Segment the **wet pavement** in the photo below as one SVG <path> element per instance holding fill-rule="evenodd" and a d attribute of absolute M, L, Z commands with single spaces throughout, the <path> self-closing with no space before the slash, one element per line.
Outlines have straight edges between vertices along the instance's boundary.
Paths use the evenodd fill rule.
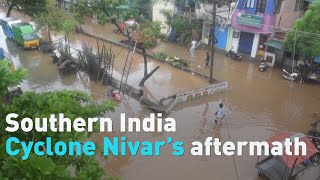
<path fill-rule="evenodd" d="M 185 155 L 181 157 L 172 157 L 170 148 L 164 148 L 160 157 L 145 157 L 139 156 L 111 157 L 106 161 L 101 161 L 106 173 L 126 179 L 156 180 L 171 179 L 237 179 L 236 171 L 240 180 L 259 179 L 255 167 L 257 157 L 247 156 L 235 157 L 235 165 L 232 157 L 221 156 L 193 157 L 188 150 L 191 142 L 196 140 L 203 141 L 209 136 L 220 137 L 222 142 L 229 141 L 263 141 L 276 132 L 281 131 L 307 132 L 312 119 L 312 112 L 320 112 L 320 86 L 316 84 L 302 84 L 292 83 L 281 78 L 281 73 L 279 69 L 268 69 L 264 72 L 259 72 L 257 64 L 248 60 L 241 62 L 233 61 L 222 54 L 217 53 L 215 60 L 214 77 L 219 80 L 229 82 L 230 89 L 226 92 L 182 104 L 178 104 L 170 115 L 177 120 L 177 133 L 123 133 L 117 132 L 96 134 L 94 138 L 97 142 L 101 142 L 104 136 L 115 136 L 126 135 L 129 140 L 150 141 L 164 140 L 169 136 L 185 142 Z M 71 75 L 66 76 L 59 73 L 56 66 L 52 63 L 50 57 L 37 51 L 25 51 L 17 46 L 14 42 L 6 40 L 1 30 L 0 33 L 0 43 L 5 50 L 9 50 L 17 67 L 27 68 L 30 72 L 31 78 L 25 81 L 22 86 L 24 90 L 33 90 L 42 91 L 65 88 L 83 90 L 91 93 L 95 99 L 105 98 L 106 87 L 90 81 L 85 74 Z M 147 86 L 157 97 L 197 87 L 206 86 L 206 82 L 196 77 L 184 75 L 174 69 L 169 68 L 166 64 L 160 64 L 162 71 L 149 80 Z M 121 112 L 127 112 L 138 117 L 146 117 L 149 112 L 145 107 L 140 106 L 136 100 L 128 97 L 128 101 L 121 102 L 114 112 L 107 115 L 116 120 Z M 219 102 L 224 102 L 227 110 L 226 122 L 219 128 L 214 128 L 213 116 Z M 138 62 L 132 68 L 132 73 L 129 80 L 132 84 L 142 76 L 142 59 L 138 57 Z M 96 42 L 84 36 L 78 36 L 73 41 L 75 46 L 81 44 L 81 41 Z M 203 52 L 198 51 L 194 61 L 204 64 Z M 180 47 L 174 47 L 176 52 L 183 54 L 188 50 Z M 210 71 L 201 66 L 193 65 L 201 72 L 207 73 Z M 150 66 L 155 67 L 160 62 L 152 61 Z M 115 69 L 121 72 L 121 60 Z M 117 52 L 122 49 L 113 46 Z M 115 126 L 119 127 L 119 122 L 115 121 Z M 244 154 L 249 151 L 245 150 Z"/>

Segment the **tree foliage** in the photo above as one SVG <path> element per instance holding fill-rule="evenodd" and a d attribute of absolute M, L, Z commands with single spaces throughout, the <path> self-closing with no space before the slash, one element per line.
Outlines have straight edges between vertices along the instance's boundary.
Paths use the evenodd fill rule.
<path fill-rule="evenodd" d="M 15 7 L 19 10 L 31 16 L 33 16 L 43 11 L 44 10 L 43 7 L 44 7 L 46 2 L 43 0 L 1 0 L 6 2 L 9 7 L 7 11 L 7 16 L 8 18 L 11 14 L 11 10 Z"/>
<path fill-rule="evenodd" d="M 171 27 L 175 34 L 177 42 L 182 46 L 188 46 L 193 39 L 193 31 L 197 32 L 197 34 L 201 35 L 201 31 L 198 30 L 202 30 L 203 22 L 203 20 L 199 19 L 193 20 L 193 22 L 191 24 L 190 21 L 187 17 L 180 16 L 176 16 L 172 17 L 172 16 L 169 12 L 165 11 L 162 11 L 162 12 L 166 18 L 166 23 Z"/>
<path fill-rule="evenodd" d="M 17 121 L 21 121 L 22 117 L 28 117 L 34 120 L 36 117 L 40 118 L 49 117 L 51 113 L 57 115 L 60 113 L 64 113 L 64 115 L 72 120 L 78 117 L 84 118 L 85 120 L 89 118 L 103 115 L 105 111 L 109 111 L 114 109 L 114 104 L 110 101 L 104 101 L 99 104 L 92 103 L 88 95 L 79 91 L 69 91 L 66 90 L 62 91 L 44 92 L 40 93 L 32 92 L 27 92 L 13 100 L 13 103 L 4 107 L 0 116 L 1 119 L 5 119 L 4 115 L 14 112 L 20 115 Z M 22 161 L 20 155 L 15 157 L 8 157 L 5 151 L 5 146 L 0 146 L 0 166 L 2 166 L 2 173 L 6 174 L 9 178 L 16 178 L 21 179 L 25 178 L 32 179 L 57 179 L 61 177 L 71 179 L 71 172 L 67 168 L 73 167 L 75 170 L 75 179 L 101 179 L 104 175 L 103 171 L 95 157 L 80 155 L 82 156 L 48 156 L 39 158 L 33 155 L 26 161 Z M 40 133 L 33 131 L 29 133 L 25 133 L 19 129 L 18 131 L 13 134 L 7 133 L 5 130 L 6 125 L 5 121 L 0 121 L 0 129 L 2 133 L 1 142 L 5 142 L 10 136 L 14 136 L 20 139 L 20 141 L 45 141 L 47 137 L 52 137 L 52 145 L 59 141 L 67 142 L 72 141 L 76 141 L 85 142 L 91 137 L 92 133 L 65 132 L 53 133 L 49 127 L 47 133 Z M 20 145 L 14 148 L 21 148 Z M 43 167 L 43 163 L 48 164 Z"/>
<path fill-rule="evenodd" d="M 58 32 L 61 31 L 68 35 L 71 32 L 75 30 L 79 23 L 76 18 L 69 13 L 59 7 L 59 5 L 56 0 L 46 0 L 46 4 L 44 8 L 45 10 L 37 15 L 35 19 L 36 22 L 39 28 L 47 28 L 49 35 L 49 40 L 50 38 L 50 31 L 54 31 Z"/>
<path fill-rule="evenodd" d="M 67 156 L 46 156 L 39 157 L 32 153 L 27 160 L 22 160 L 23 154 L 21 144 L 15 144 L 14 149 L 20 149 L 20 153 L 16 156 L 9 156 L 6 151 L 5 143 L 8 138 L 13 136 L 19 138 L 20 141 L 45 141 L 46 137 L 51 137 L 53 144 L 59 141 L 69 142 L 74 141 L 86 142 L 92 135 L 92 133 L 63 132 L 54 134 L 48 126 L 48 132 L 42 133 L 34 131 L 27 133 L 20 130 L 13 133 L 9 133 L 4 130 L 7 126 L 6 121 L 0 121 L 0 142 L 3 146 L 0 146 L 0 175 L 1 179 L 28 179 L 51 180 L 61 179 L 65 180 L 72 179 L 113 179 L 106 176 L 97 159 L 93 156 Z M 48 117 L 52 114 L 64 113 L 64 115 L 72 120 L 77 117 L 83 117 L 85 120 L 91 117 L 103 116 L 105 112 L 114 110 L 114 103 L 110 101 L 103 101 L 97 104 L 91 100 L 90 96 L 85 93 L 78 91 L 74 91 L 62 90 L 64 91 L 40 92 L 42 93 L 32 92 L 27 92 L 13 99 L 12 104 L 5 104 L 0 101 L 0 119 L 4 120 L 6 115 L 10 113 L 16 113 L 20 116 L 16 121 L 21 121 L 23 117 L 28 117 L 32 119 Z M 25 76 L 26 70 L 23 69 L 12 72 L 7 61 L 0 61 L 0 88 L 1 92 L 5 92 L 6 88 L 13 85 L 17 85 Z M 46 152 L 45 147 L 41 147 L 44 152 Z M 1 93 L 0 97 L 4 97 Z"/>
<path fill-rule="evenodd" d="M 99 24 L 114 23 L 118 28 L 121 20 L 127 20 L 132 15 L 137 23 L 131 30 L 137 33 L 135 37 L 136 38 L 143 43 L 145 48 L 147 48 L 154 45 L 156 39 L 162 37 L 161 34 L 162 24 L 158 21 L 152 21 L 151 13 L 149 12 L 153 1 L 151 0 L 144 0 L 142 1 L 138 0 L 134 0 L 129 3 L 125 0 L 111 1 L 113 0 L 94 0 L 89 3 L 85 0 L 81 0 L 73 6 L 72 11 L 76 14 L 77 18 L 82 19 L 84 15 L 91 15 L 97 17 Z M 118 9 L 122 5 L 128 5 L 129 9 Z M 127 35 L 128 38 L 131 35 Z"/>
<path fill-rule="evenodd" d="M 141 19 L 140 17 L 140 22 L 135 24 L 133 28 L 131 29 L 137 33 L 137 38 L 139 38 L 139 40 L 137 40 L 142 42 L 144 47 L 147 48 L 154 47 L 158 44 L 157 43 L 156 39 L 161 38 L 162 38 L 161 30 L 163 27 L 162 23 L 159 21 L 152 21 L 145 19 L 142 17 Z"/>
<path fill-rule="evenodd" d="M 320 42 L 318 38 L 318 34 L 320 33 L 320 1 L 315 1 L 314 3 L 310 4 L 308 9 L 302 18 L 298 19 L 292 28 L 292 30 L 287 33 L 285 40 L 285 45 L 292 53 L 295 50 L 296 53 L 302 55 L 306 57 L 314 58 L 315 56 L 320 55 Z"/>
<path fill-rule="evenodd" d="M 112 23 L 119 30 L 121 34 L 127 38 L 132 42 L 132 40 L 139 41 L 136 48 L 142 51 L 144 58 L 144 77 L 149 77 L 147 68 L 148 70 L 147 62 L 148 64 L 146 48 L 144 44 L 144 40 L 146 40 L 143 35 L 157 35 L 157 32 L 151 32 L 155 30 L 160 32 L 161 29 L 153 28 L 158 26 L 155 23 L 154 26 L 146 26 L 146 28 L 143 28 L 143 31 L 139 31 L 130 34 L 126 33 L 120 28 L 120 24 L 117 18 L 117 12 L 119 12 L 117 8 L 121 5 L 125 5 L 129 2 L 125 0 L 93 0 L 89 2 L 85 0 L 80 0 L 72 7 L 72 11 L 77 13 L 81 17 L 90 15 L 97 17 L 100 24 L 104 24 L 108 22 Z M 146 79 L 141 80 L 140 85 L 142 86 L 147 79 L 148 78 L 144 78 Z M 154 73 L 156 71 L 150 71 L 149 75 Z M 151 27 L 150 31 L 146 30 Z M 149 33 L 142 34 L 147 31 Z M 137 36 L 133 36 L 134 33 Z"/>
<path fill-rule="evenodd" d="M 16 85 L 20 84 L 21 81 L 28 76 L 26 69 L 17 69 L 16 71 L 12 71 L 10 62 L 6 60 L 1 60 L 0 63 L 0 97 L 2 97 L 7 93 L 8 89 L 8 87 L 16 86 Z M 1 101 L 4 98 L 0 98 L 0 103 Z"/>

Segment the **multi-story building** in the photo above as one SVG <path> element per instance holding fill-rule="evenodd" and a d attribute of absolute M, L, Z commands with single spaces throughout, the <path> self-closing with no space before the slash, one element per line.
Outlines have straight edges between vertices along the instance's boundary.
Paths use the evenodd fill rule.
<path fill-rule="evenodd" d="M 311 0 L 278 0 L 278 2 L 275 14 L 276 14 L 276 18 L 274 26 L 275 29 L 283 30 L 287 30 L 291 28 L 294 24 L 296 22 L 297 18 L 300 18 L 304 13 L 309 3 L 313 1 Z"/>
<path fill-rule="evenodd" d="M 233 12 L 231 20 L 231 26 L 233 30 L 232 41 L 232 47 L 233 51 L 245 53 L 250 54 L 251 57 L 254 58 L 258 55 L 264 55 L 265 47 L 264 43 L 266 42 L 273 31 L 273 28 L 276 17 L 275 15 L 276 5 L 276 0 L 238 0 L 235 11 Z"/>
<path fill-rule="evenodd" d="M 213 17 L 212 14 L 213 7 L 213 3 L 202 3 L 196 0 L 186 0 L 178 1 L 178 3 L 174 3 L 171 1 L 159 0 L 153 7 L 153 20 L 160 20 L 165 25 L 166 19 L 161 12 L 162 10 L 166 10 L 170 12 L 173 16 L 173 18 L 179 16 L 185 16 L 185 18 L 191 18 L 192 20 L 199 19 L 203 20 L 203 24 L 202 29 L 195 30 L 202 36 L 195 38 L 199 43 L 209 44 L 209 36 L 211 29 Z M 215 32 L 216 38 L 216 42 L 215 47 L 225 50 L 228 49 L 228 40 L 230 36 L 231 29 L 230 24 L 231 13 L 235 4 L 236 3 L 228 3 L 224 4 L 222 3 L 217 5 L 216 16 L 217 14 Z M 165 27 L 162 32 L 165 33 L 170 33 L 171 31 L 170 27 L 166 26 Z"/>
<path fill-rule="evenodd" d="M 298 18 L 302 17 L 307 8 L 309 4 L 315 0 L 278 0 L 276 5 L 275 12 L 276 17 L 275 22 L 273 28 L 273 33 L 269 40 L 265 43 L 266 47 L 266 52 L 265 56 L 272 66 L 274 64 L 288 66 L 292 66 L 292 59 L 293 53 L 286 51 L 284 44 L 284 39 L 287 32 L 291 29 Z"/>
<path fill-rule="evenodd" d="M 230 38 L 231 38 L 232 31 L 230 27 L 232 10 L 233 12 L 235 5 L 235 3 L 227 3 L 225 4 L 221 4 L 217 5 L 216 12 L 216 17 L 215 36 L 216 40 L 215 47 L 221 49 L 225 50 L 229 49 L 230 44 L 228 43 Z M 211 3 L 205 4 L 207 3 L 202 3 L 204 4 L 199 4 L 199 8 L 196 11 L 197 17 L 200 18 L 204 19 L 204 21 L 202 31 L 202 42 L 206 44 L 210 43 L 209 42 L 209 37 L 213 19 L 212 12 L 213 8 L 213 4 Z"/>

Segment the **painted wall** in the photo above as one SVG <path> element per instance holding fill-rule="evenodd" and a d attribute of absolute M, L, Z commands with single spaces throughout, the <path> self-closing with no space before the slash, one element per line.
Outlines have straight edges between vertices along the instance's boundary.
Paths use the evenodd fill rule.
<path fill-rule="evenodd" d="M 232 48 L 233 34 L 234 30 L 231 28 L 229 28 L 228 37 L 227 45 L 226 50 L 227 51 L 231 50 Z"/>
<path fill-rule="evenodd" d="M 234 51 L 234 52 L 238 52 L 240 39 L 240 31 L 236 29 L 233 30 L 233 31 L 231 42 L 232 40 L 231 47 L 230 49 Z M 237 34 L 237 36 L 233 36 L 236 34 Z"/>
<path fill-rule="evenodd" d="M 238 4 L 233 14 L 232 13 L 231 24 L 232 28 L 236 29 L 253 33 L 257 33 L 268 34 L 272 32 L 274 23 L 275 23 L 275 17 L 274 12 L 275 8 L 275 4 L 274 0 L 267 0 L 266 3 L 265 13 L 254 13 L 256 12 L 256 8 L 257 0 L 255 0 L 255 7 L 253 8 L 246 8 L 246 0 L 239 0 Z M 242 13 L 249 14 L 254 14 L 259 16 L 263 16 L 263 24 L 260 28 L 243 25 L 237 23 L 237 17 L 241 15 Z"/>
<path fill-rule="evenodd" d="M 215 29 L 215 35 L 217 39 L 217 44 L 215 44 L 215 47 L 222 49 L 226 49 L 227 48 L 227 44 L 228 40 L 229 30 L 230 28 L 226 26 L 226 27 L 221 29 L 221 25 L 217 25 Z"/>
<path fill-rule="evenodd" d="M 257 4 L 257 2 L 260 0 L 252 0 L 254 1 L 254 5 L 253 8 L 247 7 L 247 1 L 249 0 L 239 0 L 238 4 L 236 8 L 236 9 L 241 10 L 245 10 L 245 13 L 250 14 L 256 14 Z M 274 14 L 274 12 L 276 4 L 275 0 L 266 0 L 265 14 L 264 12 L 264 14 L 270 15 Z M 290 0 L 292 1 L 294 0 Z"/>
<path fill-rule="evenodd" d="M 276 4 L 275 0 L 268 0 L 266 1 L 265 14 L 268 15 L 274 15 L 275 10 L 276 6 Z"/>
<path fill-rule="evenodd" d="M 173 13 L 175 8 L 173 3 L 169 2 L 166 2 L 162 0 L 160 0 L 156 3 L 154 4 L 153 9 L 153 21 L 161 21 L 164 26 L 164 28 L 160 31 L 164 34 L 170 33 L 169 32 L 170 30 L 168 25 L 166 23 L 166 17 L 160 12 L 163 10 L 167 10 Z"/>
<path fill-rule="evenodd" d="M 290 29 L 293 25 L 297 19 L 297 13 L 299 18 L 304 15 L 304 10 L 302 7 L 302 2 L 300 6 L 302 10 L 296 11 L 295 10 L 296 1 L 292 0 L 282 0 L 282 1 L 279 14 L 276 15 L 275 24 L 275 28 Z M 304 2 L 302 0 L 300 1 Z"/>
<path fill-rule="evenodd" d="M 252 58 L 256 57 L 258 49 L 259 41 L 260 38 L 260 34 L 256 34 L 255 33 L 252 47 L 251 56 Z"/>

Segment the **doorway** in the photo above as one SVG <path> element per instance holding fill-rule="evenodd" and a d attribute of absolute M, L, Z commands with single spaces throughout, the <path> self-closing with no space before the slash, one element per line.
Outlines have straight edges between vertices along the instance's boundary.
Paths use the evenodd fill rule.
<path fill-rule="evenodd" d="M 241 32 L 240 37 L 239 47 L 239 51 L 245 53 L 250 54 L 252 50 L 253 41 L 254 39 L 254 35 L 253 33 Z"/>

